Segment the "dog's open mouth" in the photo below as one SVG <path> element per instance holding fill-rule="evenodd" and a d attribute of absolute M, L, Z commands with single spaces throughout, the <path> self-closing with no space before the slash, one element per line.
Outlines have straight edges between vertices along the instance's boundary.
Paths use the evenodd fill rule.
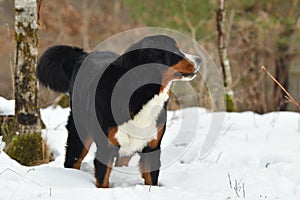
<path fill-rule="evenodd" d="M 181 72 L 182 76 L 186 77 L 190 77 L 196 75 L 196 73 L 182 73 Z"/>
<path fill-rule="evenodd" d="M 176 77 L 181 78 L 192 78 L 196 76 L 196 72 L 190 73 L 185 73 L 177 72 L 175 75 Z"/>

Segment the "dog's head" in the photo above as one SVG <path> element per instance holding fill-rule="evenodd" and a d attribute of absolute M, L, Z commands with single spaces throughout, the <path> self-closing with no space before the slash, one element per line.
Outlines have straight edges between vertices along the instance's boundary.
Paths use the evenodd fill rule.
<path fill-rule="evenodd" d="M 101 98 L 107 96 L 112 98 L 107 98 L 107 102 L 103 103 L 96 103 L 100 106 L 106 106 L 111 103 L 112 107 L 118 112 L 118 121 L 127 122 L 129 118 L 133 118 L 143 107 L 147 103 L 155 97 L 155 102 L 151 106 L 158 104 L 163 102 L 165 104 L 168 97 L 169 87 L 172 82 L 179 80 L 188 81 L 193 79 L 200 67 L 200 63 L 201 61 L 199 57 L 183 53 L 179 48 L 179 46 L 175 40 L 165 35 L 157 35 L 146 37 L 130 46 L 124 53 L 118 57 L 111 63 L 107 67 L 101 76 L 97 88 L 97 92 L 96 102 L 101 102 L 97 97 Z M 128 108 L 127 101 L 129 105 L 129 113 L 127 109 Z"/>
<path fill-rule="evenodd" d="M 172 38 L 165 35 L 157 35 L 153 36 L 146 37 L 131 46 L 127 49 L 125 53 L 134 52 L 134 59 L 140 64 L 154 63 L 163 65 L 167 67 L 160 68 L 160 73 L 162 76 L 162 85 L 166 85 L 173 81 L 179 80 L 183 80 L 187 81 L 192 80 L 195 76 L 196 72 L 200 69 L 200 64 L 201 60 L 200 57 L 184 53 L 179 49 L 179 44 Z"/>

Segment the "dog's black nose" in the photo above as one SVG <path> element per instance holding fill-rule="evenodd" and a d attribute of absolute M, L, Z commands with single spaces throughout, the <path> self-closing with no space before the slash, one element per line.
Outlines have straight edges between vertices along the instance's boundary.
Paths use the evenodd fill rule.
<path fill-rule="evenodd" d="M 195 60 L 196 63 L 199 64 L 201 63 L 201 58 L 200 57 L 196 57 Z"/>

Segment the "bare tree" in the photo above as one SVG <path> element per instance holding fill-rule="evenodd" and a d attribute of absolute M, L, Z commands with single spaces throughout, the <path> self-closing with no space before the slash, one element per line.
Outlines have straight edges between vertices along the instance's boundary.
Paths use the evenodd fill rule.
<path fill-rule="evenodd" d="M 232 83 L 232 79 L 230 61 L 227 55 L 227 53 L 228 35 L 226 38 L 226 33 L 224 29 L 225 24 L 226 8 L 226 0 L 219 0 L 219 8 L 217 12 L 216 23 L 217 21 L 218 42 L 218 47 L 219 57 L 222 69 L 224 84 L 225 88 L 226 102 L 226 107 L 228 111 L 237 111 L 236 104 L 234 97 L 234 93 L 231 87 Z"/>

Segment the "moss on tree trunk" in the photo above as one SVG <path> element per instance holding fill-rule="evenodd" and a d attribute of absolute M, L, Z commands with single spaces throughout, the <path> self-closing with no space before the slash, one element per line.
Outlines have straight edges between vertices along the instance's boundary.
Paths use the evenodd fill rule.
<path fill-rule="evenodd" d="M 13 158 L 21 164 L 28 166 L 36 165 L 38 164 L 42 164 L 50 161 L 51 159 L 49 151 L 46 145 L 41 136 L 41 134 L 21 134 L 19 135 L 15 135 L 7 146 L 7 152 L 9 156 Z"/>

